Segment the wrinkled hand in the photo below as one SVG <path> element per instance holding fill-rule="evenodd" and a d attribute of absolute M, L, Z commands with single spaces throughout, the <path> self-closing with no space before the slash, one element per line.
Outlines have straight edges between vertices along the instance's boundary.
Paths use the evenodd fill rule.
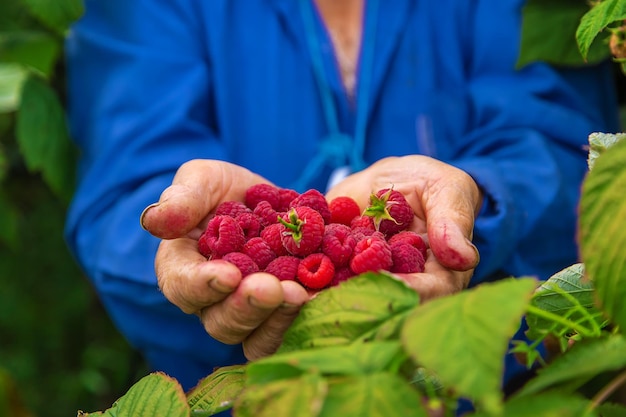
<path fill-rule="evenodd" d="M 415 212 L 415 217 L 410 230 L 426 235 L 433 256 L 428 256 L 424 273 L 408 274 L 399 274 L 424 300 L 460 291 L 467 287 L 479 259 L 478 251 L 471 241 L 475 217 L 482 205 L 482 194 L 475 182 L 468 174 L 461 170 L 444 163 L 425 156 L 414 155 L 402 157 L 392 157 L 383 159 L 364 170 L 348 177 L 331 189 L 327 194 L 329 201 L 338 196 L 346 195 L 355 199 L 362 208 L 367 205 L 371 193 L 383 188 L 392 187 L 403 194 Z"/>
<path fill-rule="evenodd" d="M 181 166 L 172 183 L 161 195 L 159 202 L 147 207 L 141 217 L 142 226 L 153 235 L 162 239 L 155 260 L 155 268 L 159 286 L 166 298 L 186 313 L 198 315 L 208 333 L 219 341 L 230 344 L 243 343 L 244 354 L 251 360 L 273 353 L 281 343 L 283 334 L 297 315 L 301 306 L 310 298 L 307 291 L 295 281 L 280 281 L 274 276 L 264 273 L 252 274 L 243 279 L 238 269 L 230 263 L 218 260 L 208 261 L 197 250 L 197 239 L 204 229 L 211 213 L 221 201 L 234 200 L 243 201 L 246 189 L 256 183 L 269 183 L 265 179 L 241 167 L 221 161 L 205 160 L 194 160 Z"/>

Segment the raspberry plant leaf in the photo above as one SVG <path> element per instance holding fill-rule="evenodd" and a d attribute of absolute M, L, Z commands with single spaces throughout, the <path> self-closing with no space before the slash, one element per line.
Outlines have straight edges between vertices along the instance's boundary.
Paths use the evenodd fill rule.
<path fill-rule="evenodd" d="M 334 417 L 338 416 L 351 417 L 377 417 L 398 416 L 429 417 L 422 405 L 420 394 L 404 380 L 394 373 L 380 372 L 362 376 L 342 376 L 334 377 L 329 380 L 328 393 L 319 417 Z"/>
<path fill-rule="evenodd" d="M 245 380 L 245 365 L 234 365 L 219 368 L 209 375 L 201 380 L 197 386 L 187 393 L 187 398 L 188 404 L 192 412 L 195 417 L 208 416 L 231 408 L 244 386 Z"/>
<path fill-rule="evenodd" d="M 526 398 L 550 388 L 558 387 L 561 393 L 572 392 L 581 385 L 604 372 L 622 369 L 626 368 L 626 339 L 621 335 L 614 335 L 607 338 L 583 340 L 575 343 L 567 353 L 559 356 L 552 361 L 549 366 L 543 367 L 538 371 L 538 375 L 528 382 L 515 396 Z"/>
<path fill-rule="evenodd" d="M 626 138 L 626 133 L 609 134 L 607 133 L 596 132 L 591 134 L 590 134 L 588 139 L 589 143 L 588 166 L 590 171 L 593 168 L 596 158 L 617 142 Z"/>
<path fill-rule="evenodd" d="M 589 401 L 578 396 L 568 395 L 560 393 L 547 393 L 528 398 L 514 399 L 506 403 L 503 409 L 502 416 L 511 417 L 536 417 L 540 416 L 551 417 L 574 417 L 587 416 L 591 417 L 595 414 L 585 414 Z M 471 415 L 471 417 L 491 417 L 491 414 L 480 412 Z"/>
<path fill-rule="evenodd" d="M 74 173 L 75 149 L 70 141 L 63 108 L 58 98 L 50 86 L 37 76 L 31 75 L 26 80 L 22 89 L 20 108 L 26 111 L 18 111 L 16 133 L 16 138 L 18 142 L 27 167 L 32 172 L 41 172 L 46 182 L 55 193 L 65 201 L 69 201 L 72 195 L 74 180 Z"/>
<path fill-rule="evenodd" d="M 359 340 L 382 340 L 398 336 L 400 326 L 409 312 L 419 304 L 419 295 L 401 280 L 390 275 L 378 273 L 365 273 L 321 292 L 304 306 L 284 336 L 279 352 L 286 352 L 311 347 L 343 345 Z"/>
<path fill-rule="evenodd" d="M 589 10 L 589 3 L 584 0 L 530 0 L 525 3 L 522 13 L 522 34 L 520 50 L 517 65 L 520 68 L 526 65 L 537 61 L 546 62 L 558 65 L 577 66 L 585 65 L 585 60 L 578 49 L 575 36 L 580 20 Z M 597 43 L 588 52 L 586 58 L 587 63 L 597 63 L 607 58 L 610 54 L 605 44 Z"/>
<path fill-rule="evenodd" d="M 401 339 L 408 353 L 416 363 L 434 371 L 445 386 L 450 388 L 460 395 L 473 399 L 488 412 L 497 413 L 502 405 L 501 379 L 504 369 L 504 359 L 510 339 L 519 328 L 524 313 L 537 284 L 536 280 L 531 278 L 510 278 L 492 283 L 486 283 L 460 293 L 430 301 L 417 307 L 406 321 L 402 330 Z"/>
<path fill-rule="evenodd" d="M 253 384 L 247 385 L 235 403 L 235 414 L 239 417 L 316 417 L 320 415 L 320 411 L 328 390 L 328 384 L 325 378 L 314 372 L 303 374 L 299 377 L 274 381 L 264 384 Z"/>
<path fill-rule="evenodd" d="M 141 379 L 130 388 L 126 394 L 115 402 L 112 407 L 104 411 L 101 415 L 104 417 L 146 417 L 163 416 L 172 417 L 189 417 L 190 411 L 182 386 L 173 378 L 159 372 L 155 372 L 146 376 Z"/>
<path fill-rule="evenodd" d="M 624 196 L 626 185 L 626 140 L 620 140 L 599 156 L 595 162 L 594 167 L 588 174 L 583 183 L 579 219 L 579 239 L 582 262 L 584 262 L 587 276 L 593 283 L 600 307 L 612 322 L 622 328 L 626 328 L 626 305 L 623 301 L 626 297 L 626 266 L 623 249 L 626 245 L 626 230 L 623 226 L 626 222 L 626 200 Z"/>
<path fill-rule="evenodd" d="M 267 358 L 249 363 L 246 371 L 248 384 L 259 384 L 281 379 L 297 377 L 304 373 L 314 371 L 326 375 L 361 375 L 384 371 L 397 371 L 407 358 L 399 341 L 385 341 L 381 342 L 359 343 L 342 346 L 334 346 L 303 350 L 276 354 Z"/>
<path fill-rule="evenodd" d="M 583 263 L 577 263 L 553 275 L 537 289 L 531 301 L 531 305 L 537 308 L 529 312 L 526 318 L 529 328 L 527 336 L 532 339 L 539 339 L 550 333 L 559 337 L 575 332 L 588 337 L 600 337 L 601 329 L 606 320 L 602 312 L 595 305 L 593 284 L 584 278 L 584 267 Z M 559 316 L 562 320 L 554 321 L 554 315 Z M 545 312 L 549 314 L 540 314 Z"/>
<path fill-rule="evenodd" d="M 589 11 L 581 19 L 576 32 L 576 39 L 580 52 L 585 59 L 587 59 L 592 45 L 599 34 L 606 28 L 615 22 L 626 19 L 626 1 L 622 0 L 603 0 L 595 2 Z"/>

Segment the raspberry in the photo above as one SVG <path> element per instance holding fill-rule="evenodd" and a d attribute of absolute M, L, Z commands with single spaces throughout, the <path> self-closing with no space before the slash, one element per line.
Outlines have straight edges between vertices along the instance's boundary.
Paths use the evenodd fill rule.
<path fill-rule="evenodd" d="M 274 252 L 278 256 L 289 255 L 286 249 L 282 243 L 281 235 L 283 231 L 283 225 L 279 223 L 275 223 L 264 228 L 261 232 L 260 237 L 267 242 L 270 247 Z"/>
<path fill-rule="evenodd" d="M 258 203 L 262 201 L 266 201 L 274 208 L 278 207 L 279 203 L 279 189 L 273 185 L 267 184 L 255 184 L 250 187 L 246 190 L 245 197 L 245 205 L 250 209 L 254 210 Z"/>
<path fill-rule="evenodd" d="M 277 211 L 284 212 L 288 211 L 291 208 L 290 205 L 293 200 L 299 196 L 298 192 L 292 189 L 280 188 L 279 191 L 279 203 L 276 209 Z"/>
<path fill-rule="evenodd" d="M 280 256 L 270 262 L 265 269 L 265 272 L 276 276 L 279 280 L 284 281 L 289 280 L 293 281 L 296 280 L 297 273 L 299 264 L 302 259 L 288 255 L 284 256 Z"/>
<path fill-rule="evenodd" d="M 327 287 L 333 279 L 335 272 L 334 266 L 330 258 L 323 254 L 324 253 L 313 253 L 304 258 L 299 264 L 298 268 L 297 277 L 298 281 L 304 286 L 311 289 L 321 289 Z"/>
<path fill-rule="evenodd" d="M 353 252 L 353 250 L 357 242 L 356 238 L 352 234 L 351 229 L 346 225 L 338 223 L 333 223 L 326 225 L 321 247 L 322 252 L 328 256 L 336 267 L 341 267 L 347 265 Z"/>
<path fill-rule="evenodd" d="M 260 236 L 260 233 L 262 229 L 261 219 L 256 215 L 250 211 L 239 214 L 236 218 L 235 218 L 241 227 L 245 237 L 249 239 Z"/>
<path fill-rule="evenodd" d="M 391 188 L 389 189 L 383 189 L 370 196 L 370 203 L 363 214 L 372 217 L 376 228 L 387 236 L 390 236 L 403 230 L 406 230 L 413 220 L 414 214 L 412 209 L 403 195 L 403 194 Z"/>
<path fill-rule="evenodd" d="M 304 257 L 316 251 L 322 243 L 324 232 L 324 221 L 320 213 L 310 207 L 300 206 L 292 209 L 278 221 L 283 225 L 281 235 L 281 239 L 283 244 L 289 253 L 296 256 Z"/>
<path fill-rule="evenodd" d="M 360 216 L 360 208 L 353 198 L 346 196 L 334 198 L 329 204 L 329 209 L 331 214 L 330 223 L 338 223 L 350 226 L 353 219 Z"/>
<path fill-rule="evenodd" d="M 244 203 L 237 201 L 224 201 L 218 205 L 215 211 L 215 215 L 226 215 L 235 218 L 240 214 L 245 213 L 250 213 L 253 211 L 247 207 Z"/>
<path fill-rule="evenodd" d="M 242 278 L 252 273 L 258 272 L 259 268 L 257 264 L 247 255 L 243 253 L 239 252 L 231 252 L 224 255 L 222 259 L 227 261 L 233 264 L 238 267 L 242 274 Z"/>
<path fill-rule="evenodd" d="M 388 243 L 383 239 L 379 237 L 368 237 L 358 242 L 355 247 L 353 256 L 350 262 L 350 269 L 357 275 L 369 271 L 389 270 L 392 265 L 392 258 L 391 249 Z"/>
<path fill-rule="evenodd" d="M 351 229 L 355 229 L 364 228 L 369 229 L 373 232 L 374 231 L 376 231 L 372 217 L 364 215 L 360 216 L 354 217 L 350 224 Z"/>
<path fill-rule="evenodd" d="M 266 241 L 260 237 L 253 237 L 246 242 L 242 248 L 241 252 L 247 255 L 257 264 L 260 269 L 265 269 L 269 263 L 277 257 L 277 256 Z"/>
<path fill-rule="evenodd" d="M 424 259 L 426 259 L 427 253 L 427 245 L 421 235 L 415 232 L 406 230 L 408 231 L 402 231 L 392 236 L 388 241 L 390 245 L 394 245 L 398 242 L 402 242 L 407 243 L 416 248 L 420 251 Z"/>
<path fill-rule="evenodd" d="M 353 271 L 348 267 L 342 267 L 340 268 L 335 270 L 335 274 L 330 284 L 330 286 L 335 286 L 353 277 L 354 275 Z"/>
<path fill-rule="evenodd" d="M 324 223 L 327 224 L 330 222 L 331 214 L 328 203 L 326 199 L 322 193 L 315 189 L 309 189 L 294 199 L 290 204 L 290 208 L 294 208 L 304 206 L 312 208 L 320 214 L 324 220 Z"/>
<path fill-rule="evenodd" d="M 256 206 L 252 212 L 259 217 L 261 221 L 262 226 L 265 227 L 269 225 L 277 223 L 279 217 L 282 215 L 272 207 L 270 202 L 266 201 L 260 201 Z"/>
<path fill-rule="evenodd" d="M 237 252 L 242 248 L 245 242 L 245 237 L 241 228 L 236 220 L 229 216 L 215 216 L 209 221 L 205 230 L 199 239 L 198 244 L 199 251 L 209 259 L 213 255 L 222 256 L 230 252 Z"/>
<path fill-rule="evenodd" d="M 396 273 L 409 273 L 424 272 L 424 257 L 418 248 L 415 247 L 408 243 L 401 241 L 395 243 L 390 245 L 393 264 L 390 271 Z"/>

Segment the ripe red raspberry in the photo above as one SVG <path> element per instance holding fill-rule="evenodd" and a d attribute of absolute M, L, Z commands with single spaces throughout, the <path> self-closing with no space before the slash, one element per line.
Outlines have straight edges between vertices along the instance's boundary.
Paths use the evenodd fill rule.
<path fill-rule="evenodd" d="M 229 216 L 215 216 L 209 221 L 205 230 L 198 240 L 198 250 L 207 258 L 211 258 L 213 254 L 218 256 L 222 256 L 230 252 L 238 252 L 243 246 L 245 242 L 245 237 L 241 228 L 236 220 Z"/>
<path fill-rule="evenodd" d="M 279 188 L 279 203 L 276 210 L 280 212 L 285 212 L 289 210 L 291 202 L 300 195 L 298 192 L 292 189 L 284 188 Z"/>
<path fill-rule="evenodd" d="M 260 237 L 267 242 L 270 247 L 276 254 L 278 256 L 288 255 L 288 253 L 282 242 L 282 238 L 281 235 L 284 229 L 282 224 L 276 223 L 263 228 L 261 232 Z"/>
<path fill-rule="evenodd" d="M 245 213 L 249 213 L 253 212 L 245 204 L 239 201 L 224 201 L 218 205 L 215 211 L 215 215 L 226 215 L 235 218 L 240 214 Z"/>
<path fill-rule="evenodd" d="M 295 281 L 296 279 L 299 264 L 302 259 L 288 255 L 280 256 L 270 262 L 265 269 L 265 272 L 276 276 L 279 280 L 284 281 L 288 280 Z"/>
<path fill-rule="evenodd" d="M 415 232 L 406 230 L 408 231 L 402 231 L 390 237 L 388 241 L 390 245 L 392 245 L 398 242 L 402 242 L 407 243 L 416 248 L 421 252 L 424 259 L 426 259 L 428 246 L 421 235 Z"/>
<path fill-rule="evenodd" d="M 247 255 L 243 253 L 239 252 L 231 252 L 224 255 L 222 259 L 227 261 L 233 264 L 238 267 L 242 274 L 242 278 L 252 273 L 258 272 L 259 268 L 255 262 Z"/>
<path fill-rule="evenodd" d="M 328 203 L 326 199 L 322 193 L 315 189 L 309 189 L 294 199 L 290 204 L 290 208 L 292 208 L 304 206 L 312 208 L 320 214 L 324 220 L 324 223 L 327 224 L 330 222 L 331 215 Z"/>
<path fill-rule="evenodd" d="M 260 236 L 260 233 L 263 227 L 262 226 L 261 219 L 256 215 L 250 211 L 249 212 L 241 213 L 235 218 L 239 224 L 243 231 L 245 238 L 249 239 Z"/>
<path fill-rule="evenodd" d="M 309 207 L 300 206 L 292 209 L 279 220 L 283 226 L 281 234 L 281 239 L 283 244 L 289 253 L 296 256 L 304 257 L 316 251 L 320 246 L 323 239 L 324 231 L 324 221 L 321 215 L 315 210 Z"/>
<path fill-rule="evenodd" d="M 352 234 L 351 229 L 346 225 L 338 223 L 333 223 L 326 225 L 321 247 L 322 252 L 328 256 L 336 267 L 341 267 L 347 265 L 352 255 L 355 246 L 357 242 L 356 238 Z"/>
<path fill-rule="evenodd" d="M 322 289 L 328 286 L 334 277 L 335 269 L 333 264 L 329 257 L 319 252 L 317 253 L 313 253 L 302 259 L 298 266 L 297 279 L 302 285 L 310 289 Z"/>
<path fill-rule="evenodd" d="M 348 267 L 346 266 L 335 270 L 335 274 L 329 286 L 335 286 L 351 278 L 355 275 L 352 270 Z"/>
<path fill-rule="evenodd" d="M 391 249 L 387 241 L 379 237 L 368 237 L 358 242 L 355 247 L 353 256 L 350 262 L 350 269 L 357 275 L 369 271 L 389 270 L 392 265 L 392 258 Z"/>
<path fill-rule="evenodd" d="M 329 209 L 331 214 L 330 223 L 338 223 L 350 226 L 353 219 L 361 215 L 360 208 L 355 200 L 347 196 L 341 196 L 333 199 L 329 204 Z"/>
<path fill-rule="evenodd" d="M 370 196 L 370 204 L 365 210 L 364 214 L 372 217 L 376 228 L 388 237 L 392 235 L 408 228 L 413 220 L 414 212 L 401 192 L 391 189 L 383 189 Z"/>
<path fill-rule="evenodd" d="M 263 201 L 267 201 L 274 208 L 278 207 L 279 203 L 279 189 L 275 186 L 268 184 L 260 183 L 262 184 L 256 184 L 251 186 L 246 190 L 244 202 L 247 207 L 253 210 L 259 202 Z"/>
<path fill-rule="evenodd" d="M 362 228 L 369 229 L 373 232 L 374 231 L 376 231 L 372 217 L 364 215 L 360 216 L 358 216 L 353 219 L 350 224 L 351 229 L 357 229 Z"/>
<path fill-rule="evenodd" d="M 266 241 L 260 237 L 253 237 L 246 242 L 242 248 L 241 252 L 249 256 L 258 266 L 262 270 L 266 268 L 269 263 L 277 257 L 277 256 Z"/>
<path fill-rule="evenodd" d="M 266 227 L 269 225 L 277 223 L 281 213 L 277 212 L 271 205 L 269 201 L 260 201 L 256 206 L 252 212 L 259 217 L 261 221 L 262 226 Z"/>
<path fill-rule="evenodd" d="M 393 264 L 390 271 L 396 273 L 413 273 L 424 272 L 424 265 L 425 259 L 420 250 L 406 242 L 400 241 L 390 245 Z"/>

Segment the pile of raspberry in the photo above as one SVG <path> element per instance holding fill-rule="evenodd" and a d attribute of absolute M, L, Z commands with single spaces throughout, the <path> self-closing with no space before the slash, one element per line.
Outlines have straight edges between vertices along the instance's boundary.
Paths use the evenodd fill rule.
<path fill-rule="evenodd" d="M 267 184 L 256 184 L 246 190 L 245 201 L 225 201 L 218 206 L 198 242 L 198 251 L 209 260 L 221 259 L 230 262 L 239 268 L 243 276 L 262 271 L 272 274 L 281 280 L 295 280 L 311 290 L 318 290 L 332 286 L 352 277 L 368 271 L 388 271 L 394 273 L 408 273 L 423 272 L 426 256 L 427 246 L 420 235 L 408 230 L 414 218 L 413 210 L 401 193 L 389 187 L 371 194 L 368 207 L 362 212 L 357 203 L 350 196 L 338 197 L 328 202 L 322 193 L 314 189 L 301 193 Z"/>

